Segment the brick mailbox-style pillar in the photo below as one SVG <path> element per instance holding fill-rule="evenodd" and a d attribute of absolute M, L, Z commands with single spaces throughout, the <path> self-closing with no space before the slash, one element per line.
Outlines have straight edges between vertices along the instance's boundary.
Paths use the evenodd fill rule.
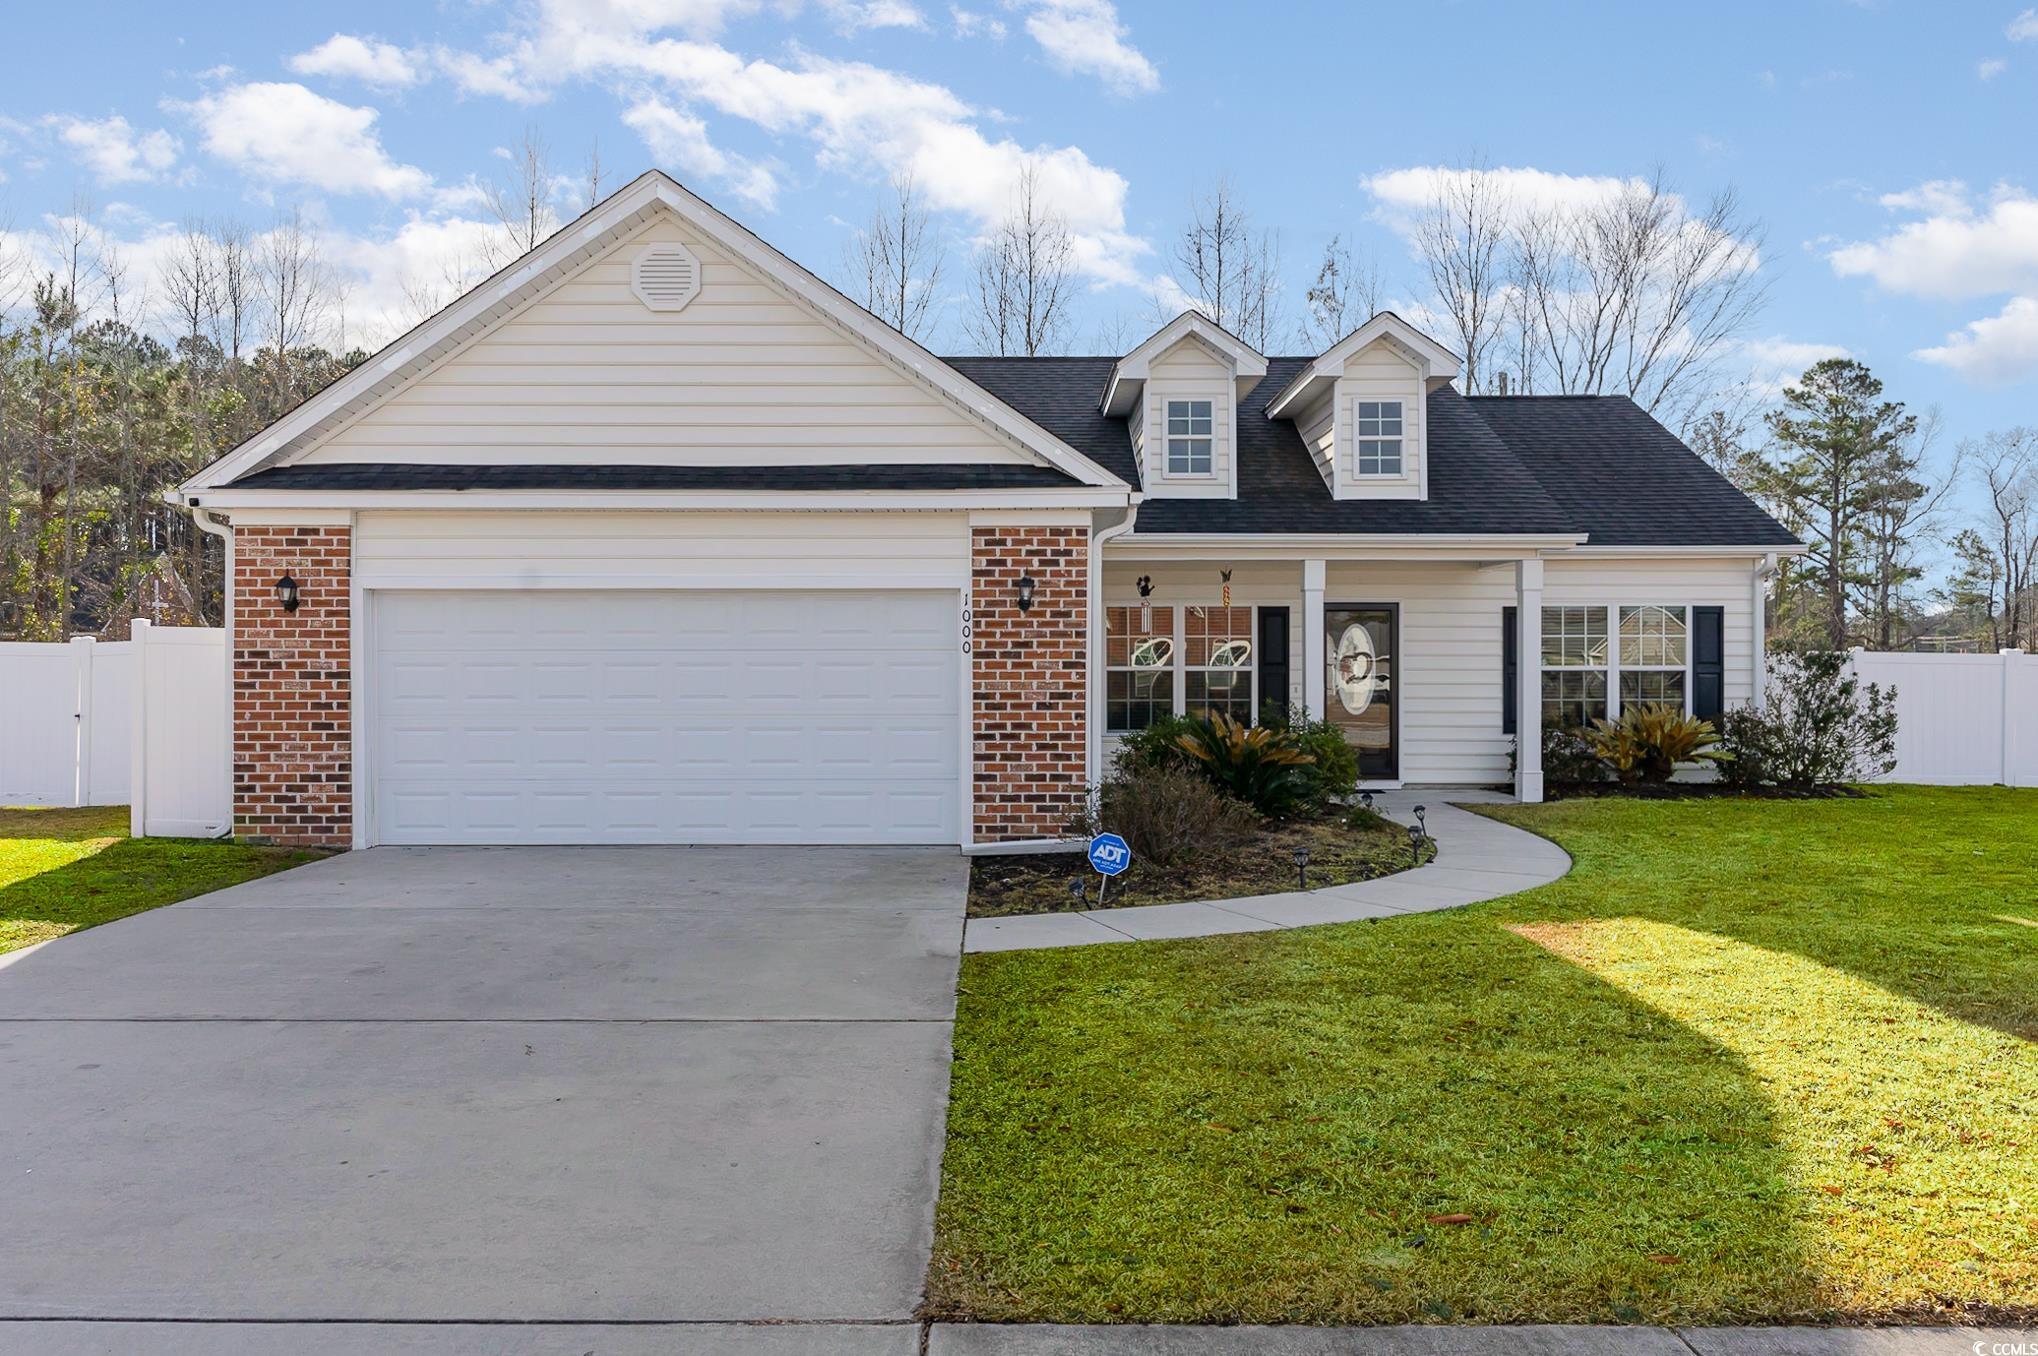
<path fill-rule="evenodd" d="M 1089 532 L 1085 526 L 980 526 L 972 529 L 972 733 L 975 841 L 983 843 L 1062 837 L 1086 792 L 1088 571 Z M 1021 578 L 1032 579 L 1031 607 L 1020 608 Z"/>
<path fill-rule="evenodd" d="M 352 836 L 350 592 L 351 529 L 344 526 L 245 526 L 235 528 L 232 656 L 234 836 L 247 841 L 302 846 L 348 847 Z M 298 585 L 299 607 L 288 612 L 277 598 L 276 581 L 287 573 Z"/>

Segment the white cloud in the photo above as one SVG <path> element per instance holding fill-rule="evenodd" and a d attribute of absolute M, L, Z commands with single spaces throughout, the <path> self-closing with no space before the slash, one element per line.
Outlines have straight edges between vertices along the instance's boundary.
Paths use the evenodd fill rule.
<path fill-rule="evenodd" d="M 2014 296 L 1997 315 L 1970 322 L 1964 329 L 1949 335 L 1944 345 L 1916 350 L 1914 357 L 1952 369 L 1979 385 L 2002 385 L 2038 375 L 2038 296 Z"/>
<path fill-rule="evenodd" d="M 822 0 L 822 7 L 840 31 L 847 32 L 885 28 L 926 29 L 926 19 L 918 8 L 904 0 Z"/>
<path fill-rule="evenodd" d="M 2038 41 L 2038 8 L 2024 10 L 2006 26 L 2005 33 L 2011 41 Z"/>
<path fill-rule="evenodd" d="M 2001 59 L 1984 59 L 1977 63 L 1977 74 L 1979 79 L 1985 82 L 1992 80 L 2007 69 L 2008 61 Z"/>
<path fill-rule="evenodd" d="M 379 114 L 373 107 L 356 107 L 326 98 L 298 84 L 262 82 L 230 86 L 187 103 L 167 105 L 190 116 L 200 126 L 206 151 L 262 179 L 311 185 L 334 193 L 370 193 L 393 199 L 417 197 L 431 189 L 432 177 L 419 167 L 395 162 L 384 149 L 374 128 Z"/>
<path fill-rule="evenodd" d="M 1961 183 L 1937 180 L 1902 193 L 1885 195 L 1883 203 L 1896 210 L 1929 214 L 1875 240 L 1842 245 L 1829 253 L 1829 262 L 1840 276 L 1867 276 L 1887 291 L 1940 299 L 1961 299 L 2038 289 L 2038 199 L 2006 186 L 1996 190 L 1986 212 L 1979 212 Z"/>
<path fill-rule="evenodd" d="M 699 177 L 727 184 L 738 196 L 764 210 L 775 209 L 778 184 L 770 169 L 730 154 L 711 144 L 704 121 L 655 98 L 644 98 L 623 113 L 623 121 L 636 131 L 659 162 L 683 179 Z"/>
<path fill-rule="evenodd" d="M 1824 359 L 1851 357 L 1850 350 L 1837 344 L 1797 341 L 1779 335 L 1744 341 L 1740 346 L 1740 354 L 1748 370 L 1747 389 L 1762 400 L 1773 400 L 1780 397 L 1785 386 L 1796 383 L 1806 370 Z"/>
<path fill-rule="evenodd" d="M 429 76 L 428 64 L 421 55 L 375 39 L 336 33 L 323 44 L 291 57 L 288 62 L 290 69 L 300 74 L 355 80 L 380 89 L 399 89 L 418 84 Z"/>
<path fill-rule="evenodd" d="M 700 119 L 710 113 L 748 122 L 775 136 L 799 136 L 810 143 L 821 169 L 867 178 L 911 173 L 930 209 L 961 214 L 980 232 L 1004 218 L 1022 168 L 1034 169 L 1042 200 L 1068 222 L 1079 268 L 1098 281 L 1140 283 L 1136 262 L 1151 248 L 1124 228 L 1128 182 L 1114 170 L 1095 164 L 1079 147 L 1023 146 L 1011 138 L 992 140 L 976 125 L 985 115 L 944 86 L 862 62 L 826 58 L 796 49 L 784 62 L 748 59 L 718 44 L 654 36 L 645 16 L 672 10 L 669 0 L 541 0 L 531 22 L 506 54 L 521 81 L 548 86 L 574 79 L 595 80 L 617 88 L 639 108 L 645 84 L 663 87 L 672 98 L 656 100 L 683 119 Z M 677 148 L 692 152 L 691 130 L 647 110 L 638 116 L 649 127 L 681 137 Z M 764 191 L 754 165 L 746 171 L 751 192 Z"/>
<path fill-rule="evenodd" d="M 460 94 L 499 98 L 521 104 L 534 104 L 545 101 L 549 94 L 540 85 L 526 82 L 520 75 L 516 61 L 510 57 L 485 58 L 473 53 L 441 48 L 434 51 L 434 64 L 451 79 Z"/>
<path fill-rule="evenodd" d="M 952 6 L 950 12 L 956 35 L 961 38 L 969 38 L 981 33 L 996 41 L 1003 41 L 1007 35 L 1007 29 L 1003 21 L 994 16 Z"/>
<path fill-rule="evenodd" d="M 1123 95 L 1155 92 L 1160 86 L 1159 73 L 1150 60 L 1126 40 L 1129 34 L 1110 0 L 1042 0 L 1025 21 L 1025 27 L 1055 67 L 1065 73 L 1096 75 L 1111 91 Z"/>
<path fill-rule="evenodd" d="M 164 129 L 140 132 L 118 114 L 96 121 L 54 114 L 43 121 L 57 131 L 58 138 L 103 183 L 145 182 L 162 178 L 176 164 L 180 142 Z"/>

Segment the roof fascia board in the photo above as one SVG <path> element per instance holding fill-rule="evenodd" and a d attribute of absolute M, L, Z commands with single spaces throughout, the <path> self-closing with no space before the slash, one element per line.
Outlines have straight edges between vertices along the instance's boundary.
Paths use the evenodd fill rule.
<path fill-rule="evenodd" d="M 1422 375 L 1426 386 L 1430 380 L 1450 381 L 1457 376 L 1460 364 L 1455 354 L 1392 312 L 1380 312 L 1311 362 L 1267 405 L 1267 417 L 1279 417 L 1297 405 L 1319 382 L 1332 381 L 1342 376 L 1349 359 L 1383 338 L 1402 348 Z"/>
<path fill-rule="evenodd" d="M 1151 362 L 1185 339 L 1194 337 L 1231 365 L 1238 396 L 1242 397 L 1267 372 L 1267 358 L 1241 339 L 1216 324 L 1199 311 L 1187 310 L 1178 315 L 1114 364 L 1101 407 L 1104 413 L 1117 418 L 1127 413 L 1150 374 Z"/>
<path fill-rule="evenodd" d="M 1124 507 L 1128 497 L 1123 486 L 1079 486 L 1064 490 L 840 491 L 568 491 L 546 490 L 445 491 L 389 490 L 384 491 L 236 490 L 230 486 L 218 490 L 194 492 L 185 502 L 220 511 L 283 509 L 421 510 L 527 510 L 874 511 L 1054 509 Z"/>
<path fill-rule="evenodd" d="M 1578 557 L 1603 559 L 1661 557 L 1680 558 L 1761 558 L 1771 555 L 1796 557 L 1806 555 L 1811 548 L 1799 542 L 1792 545 L 1761 545 L 1739 544 L 1702 545 L 1584 545 L 1570 553 Z"/>

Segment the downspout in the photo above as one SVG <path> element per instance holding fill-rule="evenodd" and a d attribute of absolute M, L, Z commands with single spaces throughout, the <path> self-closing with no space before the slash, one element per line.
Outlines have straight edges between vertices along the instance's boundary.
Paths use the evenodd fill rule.
<path fill-rule="evenodd" d="M 1772 551 L 1760 559 L 1753 570 L 1751 595 L 1753 667 L 1751 677 L 1751 706 L 1758 711 L 1764 707 L 1766 682 L 1766 612 L 1767 588 L 1778 572 L 1778 556 Z"/>
<path fill-rule="evenodd" d="M 1103 573 L 1103 549 L 1105 545 L 1131 531 L 1136 522 L 1140 501 L 1136 495 L 1129 501 L 1125 515 L 1120 521 L 1093 532 L 1089 563 L 1088 593 L 1089 607 L 1089 637 L 1087 651 L 1086 785 L 1095 786 L 1102 778 L 1104 636 Z"/>
<path fill-rule="evenodd" d="M 225 802 L 227 809 L 222 837 L 231 837 L 235 818 L 233 790 L 235 737 L 234 728 L 234 579 L 235 551 L 232 527 L 212 511 L 202 507 L 195 498 L 184 502 L 195 524 L 203 531 L 219 537 L 223 544 L 222 612 L 225 683 L 223 696 L 224 708 L 223 728 L 226 742 L 225 770 L 227 782 Z"/>

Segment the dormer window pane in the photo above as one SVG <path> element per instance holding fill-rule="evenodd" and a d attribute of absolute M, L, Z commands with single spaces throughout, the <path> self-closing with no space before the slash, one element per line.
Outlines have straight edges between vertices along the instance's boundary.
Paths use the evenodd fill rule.
<path fill-rule="evenodd" d="M 1403 403 L 1399 401 L 1357 401 L 1356 406 L 1356 473 L 1363 476 L 1398 476 L 1402 474 Z"/>
<path fill-rule="evenodd" d="M 1214 472 L 1213 447 L 1213 402 L 1209 400 L 1169 400 L 1166 407 L 1167 427 L 1166 471 L 1171 475 L 1208 475 Z"/>

